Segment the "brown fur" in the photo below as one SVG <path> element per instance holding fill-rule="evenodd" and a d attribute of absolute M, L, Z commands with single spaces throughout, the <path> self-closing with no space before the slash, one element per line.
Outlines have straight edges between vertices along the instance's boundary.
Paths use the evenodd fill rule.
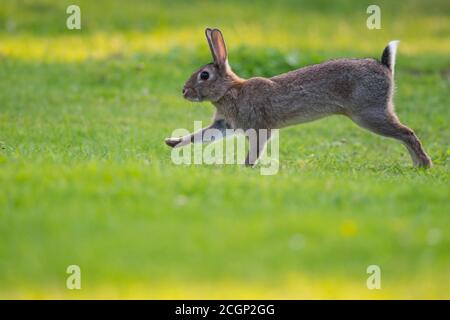
<path fill-rule="evenodd" d="M 231 69 L 228 63 L 225 43 L 221 31 L 207 28 L 205 33 L 215 62 L 204 66 L 194 73 L 186 83 L 183 92 L 185 98 L 194 101 L 210 100 L 217 109 L 212 127 L 217 127 L 217 121 L 222 121 L 223 125 L 236 129 L 276 129 L 291 125 L 315 120 L 335 114 L 345 115 L 352 119 L 356 124 L 377 134 L 399 140 L 406 146 L 411 155 L 415 165 L 429 168 L 432 164 L 417 137 L 412 130 L 401 124 L 394 112 L 392 99 L 393 93 L 393 67 L 388 46 L 383 53 L 383 63 L 370 59 L 339 59 L 301 68 L 287 73 L 268 78 L 255 77 L 247 80 L 238 77 Z M 192 141 L 195 134 L 202 134 L 206 128 L 187 137 L 166 139 L 166 143 L 173 147 L 185 145 Z M 199 74 L 206 70 L 211 77 L 207 80 L 201 80 Z M 257 159 L 248 159 L 248 164 L 253 165 Z"/>

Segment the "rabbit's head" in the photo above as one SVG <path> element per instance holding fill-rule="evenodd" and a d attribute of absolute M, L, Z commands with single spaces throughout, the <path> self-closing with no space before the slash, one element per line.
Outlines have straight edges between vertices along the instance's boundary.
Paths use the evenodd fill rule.
<path fill-rule="evenodd" d="M 206 28 L 205 33 L 213 58 L 213 63 L 205 65 L 192 74 L 183 87 L 183 95 L 187 100 L 194 101 L 201 101 L 206 100 L 216 102 L 234 85 L 241 80 L 233 73 L 228 63 L 226 46 L 221 30 Z"/>

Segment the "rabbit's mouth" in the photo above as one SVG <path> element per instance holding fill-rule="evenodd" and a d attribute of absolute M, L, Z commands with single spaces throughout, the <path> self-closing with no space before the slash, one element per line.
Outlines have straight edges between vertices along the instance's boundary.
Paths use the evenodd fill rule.
<path fill-rule="evenodd" d="M 200 102 L 201 100 L 200 98 L 196 97 L 184 97 L 188 100 L 194 102 Z"/>
<path fill-rule="evenodd" d="M 188 100 L 194 102 L 199 102 L 202 100 L 195 90 L 192 88 L 184 87 L 183 90 L 183 97 Z"/>

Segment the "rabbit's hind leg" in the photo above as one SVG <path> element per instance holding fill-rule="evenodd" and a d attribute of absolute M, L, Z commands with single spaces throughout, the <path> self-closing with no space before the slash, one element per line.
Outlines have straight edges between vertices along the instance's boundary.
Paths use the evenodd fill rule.
<path fill-rule="evenodd" d="M 415 166 L 424 167 L 428 168 L 432 166 L 432 162 L 430 158 L 424 150 L 420 141 L 413 130 L 402 124 L 400 122 L 392 108 L 384 108 L 380 110 L 380 109 L 365 110 L 357 114 L 349 116 L 355 123 L 364 128 L 377 134 L 387 137 L 397 139 L 405 145 L 409 152 Z"/>

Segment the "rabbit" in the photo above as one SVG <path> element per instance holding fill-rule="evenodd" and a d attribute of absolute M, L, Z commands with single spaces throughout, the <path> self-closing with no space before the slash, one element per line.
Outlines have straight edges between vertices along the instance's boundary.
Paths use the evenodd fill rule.
<path fill-rule="evenodd" d="M 427 168 L 432 166 L 432 162 L 415 133 L 405 125 L 401 124 L 394 110 L 393 98 L 394 88 L 394 71 L 396 52 L 399 41 L 391 41 L 384 50 L 380 61 L 373 59 L 337 59 L 305 67 L 269 78 L 257 77 L 243 79 L 233 72 L 228 62 L 227 50 L 222 32 L 218 29 L 206 28 L 205 33 L 214 61 L 203 66 L 192 74 L 183 87 L 182 92 L 184 98 L 190 101 L 210 101 L 216 108 L 211 125 L 187 136 L 167 138 L 164 142 L 171 147 L 180 147 L 193 142 L 207 142 L 202 138 L 205 131 L 211 128 L 218 129 L 225 134 L 228 129 L 266 129 L 269 133 L 266 138 L 259 138 L 249 142 L 249 152 L 245 161 L 246 165 L 251 166 L 255 165 L 270 135 L 271 130 L 315 120 L 332 115 L 344 115 L 361 127 L 382 136 L 393 138 L 403 143 L 409 152 L 414 165 Z"/>

